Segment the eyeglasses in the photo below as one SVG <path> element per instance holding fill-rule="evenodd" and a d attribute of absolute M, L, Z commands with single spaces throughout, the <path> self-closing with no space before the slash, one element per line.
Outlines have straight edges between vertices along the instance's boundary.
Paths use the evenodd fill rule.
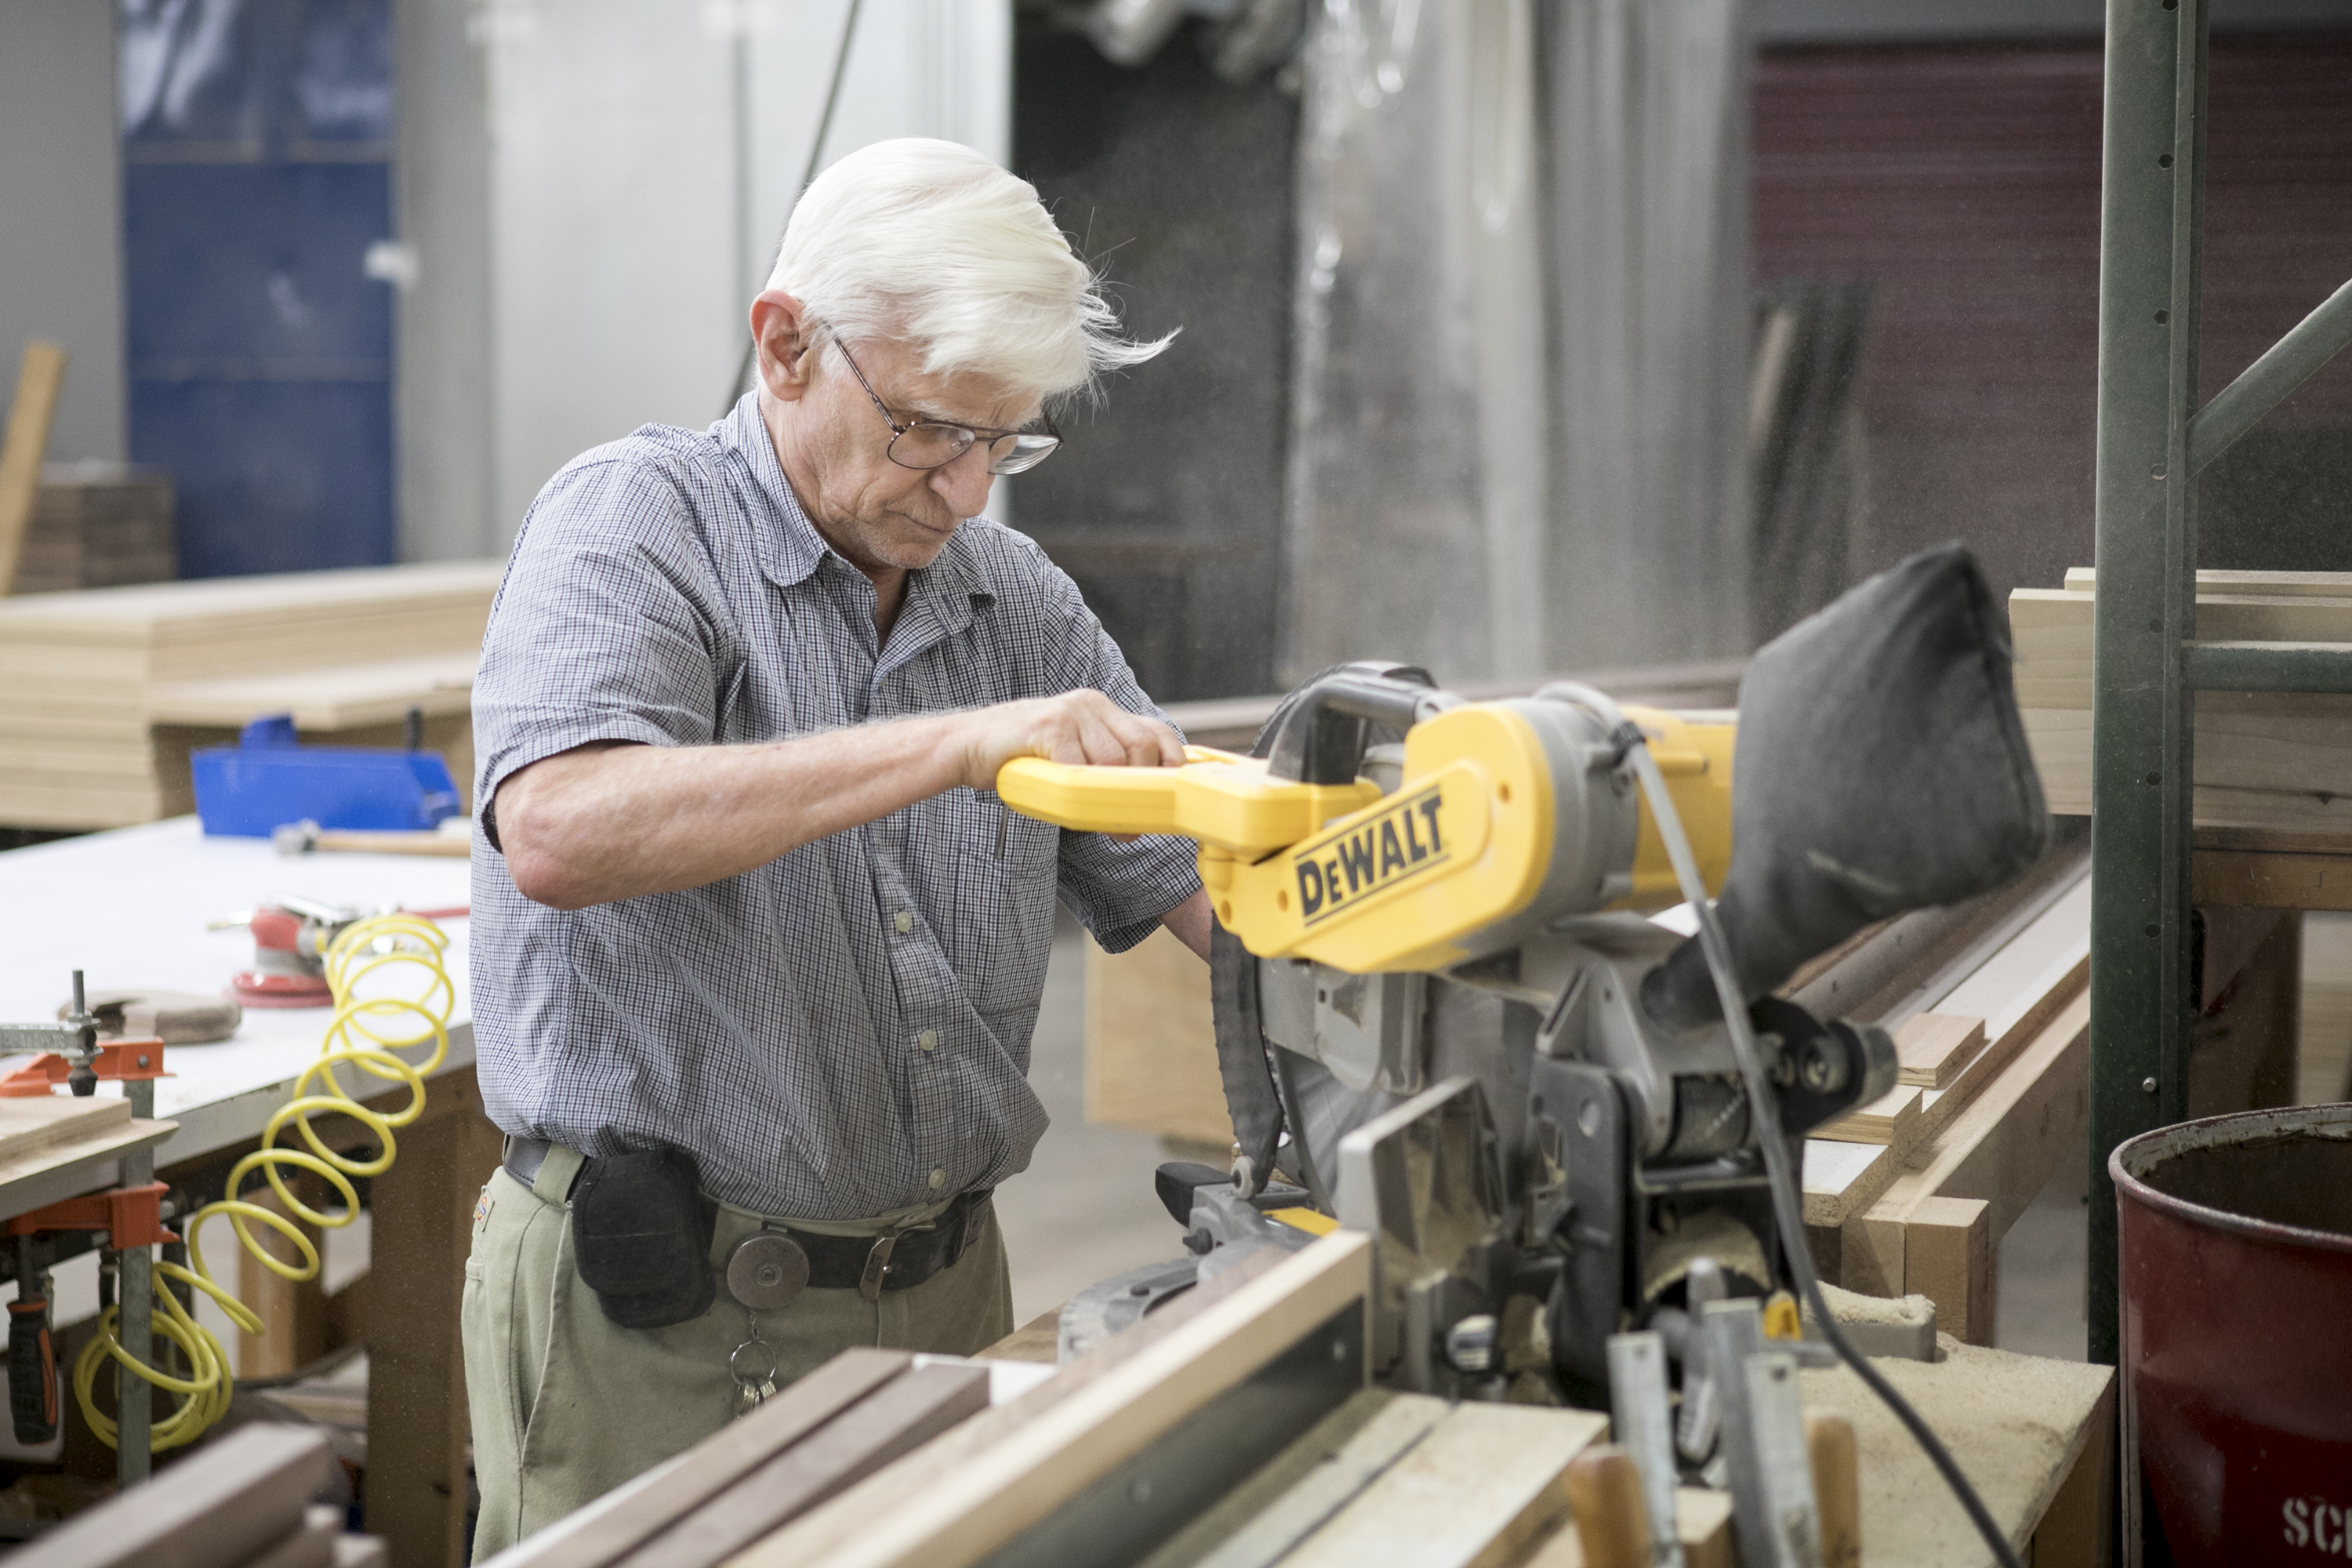
<path fill-rule="evenodd" d="M 838 338 L 835 339 L 844 359 L 894 434 L 886 454 L 898 465 L 918 470 L 935 469 L 957 459 L 976 443 L 984 442 L 988 449 L 988 472 L 1000 476 L 1016 474 L 1036 467 L 1057 448 L 1062 439 L 1050 416 L 1045 416 L 1045 433 L 981 429 L 925 419 L 902 424 L 893 416 Z"/>

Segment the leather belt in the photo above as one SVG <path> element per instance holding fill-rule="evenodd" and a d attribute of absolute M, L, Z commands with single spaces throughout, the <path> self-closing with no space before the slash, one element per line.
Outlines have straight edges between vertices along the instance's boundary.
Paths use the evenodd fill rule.
<path fill-rule="evenodd" d="M 883 1290 L 911 1289 L 954 1264 L 977 1239 L 989 1213 L 992 1189 L 978 1189 L 960 1194 L 939 1217 L 924 1225 L 869 1237 L 824 1235 L 796 1229 L 782 1220 L 770 1222 L 765 1228 L 790 1236 L 809 1258 L 808 1288 L 832 1289 L 856 1289 L 870 1302 Z M 510 1178 L 530 1189 L 552 1145 L 548 1140 L 509 1135 L 501 1162 Z M 588 1156 L 581 1169 L 594 1162 Z"/>

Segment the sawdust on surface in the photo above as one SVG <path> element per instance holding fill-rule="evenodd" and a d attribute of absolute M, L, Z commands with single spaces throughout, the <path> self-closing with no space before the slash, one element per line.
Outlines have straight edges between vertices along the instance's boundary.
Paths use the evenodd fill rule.
<path fill-rule="evenodd" d="M 1821 1285 L 1823 1299 L 1838 1322 L 1847 1324 L 1880 1324 L 1897 1327 L 1918 1327 L 1933 1321 L 1935 1309 L 1929 1299 L 1920 1293 L 1888 1299 L 1846 1290 L 1825 1282 Z"/>
<path fill-rule="evenodd" d="M 1939 1334 L 1940 1359 L 1933 1363 L 1891 1359 L 1872 1362 L 1943 1440 L 1994 1518 L 2021 1550 L 2030 1522 L 2037 1522 L 2055 1494 L 2114 1374 L 2111 1368 L 2020 1355 L 1967 1344 Z M 1802 1371 L 1803 1405 L 1844 1415 L 1854 1426 L 1861 1457 L 1864 1562 L 1866 1568 L 1974 1568 L 1994 1560 L 1927 1456 L 1886 1406 L 1846 1367 Z"/>

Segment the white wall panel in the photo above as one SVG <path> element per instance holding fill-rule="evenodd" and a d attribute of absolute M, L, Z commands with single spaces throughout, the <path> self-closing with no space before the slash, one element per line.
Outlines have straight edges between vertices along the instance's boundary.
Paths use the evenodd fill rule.
<path fill-rule="evenodd" d="M 473 521 L 464 484 L 406 484 L 420 504 L 404 509 L 404 535 L 410 554 L 501 552 L 544 480 L 577 453 L 650 422 L 705 426 L 721 413 L 745 342 L 750 295 L 762 284 L 808 158 L 848 0 L 406 0 L 445 25 L 404 24 L 404 158 L 444 168 L 429 186 L 403 175 L 404 237 L 418 246 L 420 276 L 403 330 L 404 473 L 464 473 L 478 457 L 488 493 Z M 866 0 L 825 159 L 893 135 L 934 135 L 964 142 L 1002 161 L 1009 156 L 1012 35 L 1009 0 Z M 481 57 L 481 106 L 470 110 L 450 84 L 451 62 L 431 49 L 455 16 Z M 463 178 L 445 165 L 469 156 L 486 167 L 484 237 L 466 240 Z M 470 317 L 446 280 L 430 300 L 436 262 L 486 274 L 485 306 Z M 486 390 L 478 415 L 436 418 L 468 375 Z"/>

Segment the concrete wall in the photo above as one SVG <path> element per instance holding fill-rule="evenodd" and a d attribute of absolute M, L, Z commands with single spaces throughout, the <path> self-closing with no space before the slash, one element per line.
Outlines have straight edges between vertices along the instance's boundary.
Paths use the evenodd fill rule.
<path fill-rule="evenodd" d="M 124 452 L 120 173 L 116 134 L 113 11 L 111 0 L 0 0 L 0 405 L 13 396 L 18 357 L 26 339 L 42 336 L 63 343 L 71 357 L 47 451 L 52 460 L 121 459 Z"/>
<path fill-rule="evenodd" d="M 753 292 L 762 284 L 808 157 L 847 0 L 406 0 L 401 38 L 403 237 L 417 249 L 418 279 L 404 300 L 401 340 L 404 552 L 418 558 L 502 553 L 537 489 L 570 458 L 649 422 L 706 426 L 730 404 Z M 964 142 L 1001 160 L 1010 153 L 1011 20 L 1006 0 L 897 0 L 863 8 L 825 162 L 887 136 L 931 135 Z"/>
<path fill-rule="evenodd" d="M 399 0 L 394 14 L 398 106 L 394 193 L 395 230 L 415 261 L 414 278 L 395 295 L 395 416 L 400 552 L 404 559 L 467 559 L 502 553 L 513 528 L 499 524 L 494 481 L 495 429 L 492 406 L 490 227 L 487 61 L 472 21 L 480 12 L 474 0 Z"/>

